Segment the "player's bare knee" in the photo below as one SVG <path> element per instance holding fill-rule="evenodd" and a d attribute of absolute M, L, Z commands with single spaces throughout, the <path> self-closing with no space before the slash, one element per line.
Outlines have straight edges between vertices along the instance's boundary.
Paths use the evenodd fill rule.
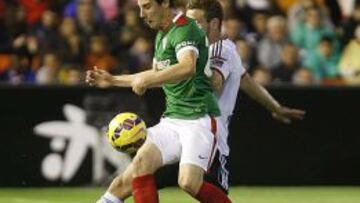
<path fill-rule="evenodd" d="M 180 188 L 193 196 L 195 196 L 197 194 L 198 190 L 198 185 L 197 181 L 189 177 L 180 176 L 178 180 L 178 184 Z"/>
<path fill-rule="evenodd" d="M 144 157 L 140 155 L 141 156 L 137 156 L 134 158 L 132 163 L 134 168 L 133 175 L 133 177 L 137 177 L 142 176 L 149 173 L 146 166 L 146 161 Z"/>

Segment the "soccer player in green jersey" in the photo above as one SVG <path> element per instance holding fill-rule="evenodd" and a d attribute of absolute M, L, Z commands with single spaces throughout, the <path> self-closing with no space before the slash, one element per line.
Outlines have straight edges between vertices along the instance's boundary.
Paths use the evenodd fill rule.
<path fill-rule="evenodd" d="M 130 165 L 123 174 L 125 179 L 132 182 L 134 200 L 138 203 L 151 203 L 159 201 L 153 173 L 163 165 L 179 162 L 179 173 L 178 182 L 180 187 L 201 202 L 208 203 L 217 202 L 231 202 L 221 190 L 210 184 L 203 181 L 204 174 L 210 167 L 216 147 L 216 120 L 212 117 L 220 115 L 216 100 L 213 94 L 209 78 L 206 76 L 206 72 L 210 72 L 208 57 L 208 43 L 205 32 L 199 28 L 195 21 L 186 17 L 182 14 L 177 14 L 172 11 L 173 2 L 169 0 L 138 0 L 141 16 L 151 28 L 158 30 L 155 45 L 155 56 L 152 70 L 146 71 L 131 75 L 113 76 L 102 70 L 95 69 L 87 73 L 87 82 L 93 85 L 106 87 L 111 86 L 131 87 L 136 94 L 141 95 L 150 87 L 162 86 L 166 96 L 166 109 L 160 123 L 153 127 L 148 129 L 148 139 L 140 149 Z"/>

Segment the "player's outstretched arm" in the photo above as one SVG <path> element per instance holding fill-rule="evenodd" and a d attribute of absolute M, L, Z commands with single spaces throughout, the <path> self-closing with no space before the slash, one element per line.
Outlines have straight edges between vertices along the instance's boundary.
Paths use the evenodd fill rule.
<path fill-rule="evenodd" d="M 91 70 L 86 71 L 86 83 L 87 83 L 91 86 L 95 86 L 104 88 L 112 86 L 123 87 L 131 87 L 131 85 L 135 77 L 139 75 L 144 75 L 148 74 L 154 70 L 149 70 L 141 72 L 134 74 L 119 75 L 115 76 L 111 74 L 104 70 L 95 67 Z"/>
<path fill-rule="evenodd" d="M 271 112 L 273 117 L 278 120 L 285 123 L 291 123 L 291 120 L 295 119 L 298 120 L 302 120 L 304 117 L 306 112 L 302 110 L 298 109 L 294 109 L 287 107 L 283 106 L 271 96 L 271 95 L 265 88 L 258 84 L 246 73 L 245 74 L 241 81 L 240 88 L 245 92 L 252 98 L 263 106 Z"/>

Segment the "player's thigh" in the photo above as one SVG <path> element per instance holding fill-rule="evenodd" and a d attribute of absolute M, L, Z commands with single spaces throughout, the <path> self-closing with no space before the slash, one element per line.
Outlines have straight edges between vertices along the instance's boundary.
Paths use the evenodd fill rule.
<path fill-rule="evenodd" d="M 203 183 L 204 174 L 204 170 L 200 167 L 192 164 L 183 164 L 179 166 L 179 172 L 178 183 L 181 188 L 192 195 L 193 197 L 197 194 L 201 187 Z"/>
<path fill-rule="evenodd" d="M 181 144 L 179 139 L 178 132 L 179 126 L 170 119 L 161 119 L 160 123 L 148 129 L 148 133 L 146 142 L 149 142 L 155 145 L 159 150 L 161 154 L 162 165 L 166 165 L 178 162 L 180 160 L 181 150 Z"/>
<path fill-rule="evenodd" d="M 157 169 L 161 167 L 162 163 L 161 153 L 157 146 L 150 142 L 145 142 L 143 146 L 139 149 L 131 164 L 133 165 L 133 177 L 143 176 L 144 175 L 149 174 L 153 174 Z"/>
<path fill-rule="evenodd" d="M 197 166 L 201 168 L 206 172 L 210 167 L 215 154 L 217 148 L 216 137 L 212 130 L 212 126 L 217 124 L 212 124 L 210 123 L 217 122 L 208 117 L 203 118 L 199 119 L 197 123 L 190 125 L 184 126 L 181 131 L 179 135 L 182 148 L 181 156 L 180 165 L 185 164 L 192 164 Z"/>

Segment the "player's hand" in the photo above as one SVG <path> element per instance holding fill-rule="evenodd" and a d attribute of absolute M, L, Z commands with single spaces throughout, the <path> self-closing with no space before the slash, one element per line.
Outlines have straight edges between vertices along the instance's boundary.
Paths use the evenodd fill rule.
<path fill-rule="evenodd" d="M 89 70 L 86 73 L 86 83 L 87 83 L 91 86 L 95 86 L 104 88 L 109 87 L 113 84 L 113 81 L 114 79 L 112 75 L 106 71 L 101 69 L 99 69 L 96 67 L 93 68 L 95 69 Z"/>
<path fill-rule="evenodd" d="M 143 77 L 139 75 L 139 76 L 136 77 L 133 81 L 131 85 L 132 87 L 132 89 L 136 94 L 141 96 L 142 95 L 146 92 L 147 88 L 146 82 L 144 77 Z"/>
<path fill-rule="evenodd" d="M 294 109 L 282 106 L 281 106 L 275 110 L 272 114 L 273 118 L 287 124 L 290 124 L 292 120 L 303 120 L 306 113 L 305 111 L 298 109 Z"/>

